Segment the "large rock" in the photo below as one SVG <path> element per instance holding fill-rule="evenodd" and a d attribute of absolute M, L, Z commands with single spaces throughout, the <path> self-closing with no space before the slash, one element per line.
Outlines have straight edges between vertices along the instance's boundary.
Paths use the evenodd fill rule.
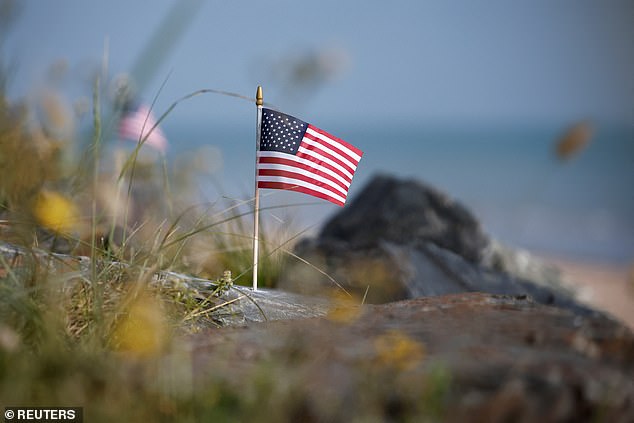
<path fill-rule="evenodd" d="M 292 263 L 279 284 L 282 289 L 309 294 L 319 294 L 329 287 L 341 287 L 371 303 L 382 303 L 416 297 L 478 291 L 506 295 L 529 295 L 540 303 L 562 306 L 584 313 L 592 311 L 575 302 L 573 294 L 562 284 L 556 269 L 544 265 L 524 252 L 512 250 L 490 239 L 484 232 L 477 219 L 462 205 L 437 190 L 419 182 L 382 175 L 374 177 L 357 197 L 339 213 L 330 219 L 316 238 L 302 240 L 296 247 L 296 254 L 311 265 L 301 262 Z"/>
<path fill-rule="evenodd" d="M 567 310 L 540 305 L 525 297 L 504 296 L 476 293 L 465 293 L 402 301 L 388 304 L 346 308 L 346 313 L 331 313 L 326 317 L 251 325 L 247 328 L 212 330 L 194 338 L 193 359 L 194 385 L 197 392 L 204 392 L 209 380 L 216 381 L 225 391 L 211 391 L 217 398 L 242 399 L 239 420 L 261 420 L 263 416 L 276 421 L 322 421 L 337 422 L 360 421 L 529 422 L 632 422 L 634 414 L 634 333 L 618 323 L 600 316 L 580 316 Z"/>
<path fill-rule="evenodd" d="M 471 262 L 480 262 L 488 243 L 488 237 L 484 234 L 478 221 L 464 206 L 437 190 L 420 182 L 412 180 L 399 180 L 393 177 L 382 175 L 375 177 L 354 200 L 326 224 L 320 234 L 319 241 L 321 245 L 336 248 L 339 243 L 344 244 L 345 248 L 357 250 L 375 247 L 384 240 L 398 245 L 408 245 L 415 248 L 429 242 L 456 253 Z"/>

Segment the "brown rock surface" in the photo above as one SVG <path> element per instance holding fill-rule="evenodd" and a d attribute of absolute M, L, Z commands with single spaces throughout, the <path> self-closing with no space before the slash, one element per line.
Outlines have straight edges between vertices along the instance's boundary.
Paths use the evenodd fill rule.
<path fill-rule="evenodd" d="M 626 327 L 601 315 L 581 316 L 566 310 L 534 303 L 530 298 L 474 293 L 461 293 L 378 305 L 352 306 L 329 313 L 327 317 L 253 324 L 246 328 L 214 329 L 194 338 L 193 360 L 195 383 L 201 389 L 210 379 L 223 381 L 227 392 L 214 394 L 224 398 L 250 398 L 253 406 L 242 416 L 286 421 L 418 421 L 422 418 L 434 420 L 489 422 L 524 421 L 528 422 L 585 421 L 634 422 L 634 334 Z"/>

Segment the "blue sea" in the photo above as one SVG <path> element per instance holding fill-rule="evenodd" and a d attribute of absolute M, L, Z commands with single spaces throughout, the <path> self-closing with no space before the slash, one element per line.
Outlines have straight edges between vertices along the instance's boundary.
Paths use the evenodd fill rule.
<path fill-rule="evenodd" d="M 557 161 L 553 147 L 566 128 L 554 125 L 550 127 L 513 126 L 485 127 L 428 126 L 420 124 L 371 124 L 355 125 L 335 122 L 321 127 L 362 149 L 364 153 L 349 193 L 349 202 L 375 174 L 380 172 L 423 181 L 445 192 L 471 210 L 491 236 L 507 244 L 539 252 L 581 259 L 626 263 L 634 260 L 634 128 L 595 124 L 593 137 L 587 147 L 566 162 Z M 225 125 L 198 123 L 194 125 L 175 124 L 164 128 L 170 141 L 170 162 L 179 166 L 194 158 L 209 161 L 209 168 L 198 178 L 200 201 L 215 201 L 222 197 L 238 201 L 253 197 L 255 152 L 255 128 L 247 124 Z M 286 206 L 263 212 L 264 224 L 303 229 L 314 233 L 324 221 L 339 210 L 337 206 L 305 195 L 281 191 L 261 190 L 262 207 Z"/>

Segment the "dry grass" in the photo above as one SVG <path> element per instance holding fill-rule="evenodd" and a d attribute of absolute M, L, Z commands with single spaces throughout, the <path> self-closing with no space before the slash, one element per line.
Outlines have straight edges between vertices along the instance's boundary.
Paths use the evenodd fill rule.
<path fill-rule="evenodd" d="M 50 119 L 26 125 L 26 106 L 8 103 L 0 87 L 0 247 L 6 247 L 0 253 L 0 397 L 4 405 L 51 406 L 85 406 L 86 421 L 161 421 L 168 419 L 198 422 L 200 416 L 237 415 L 245 405 L 227 401 L 224 387 L 212 381 L 200 388 L 202 395 L 192 393 L 192 362 L 183 338 L 194 332 L 218 326 L 216 316 L 228 303 L 219 295 L 234 283 L 250 281 L 250 204 L 190 207 L 188 186 L 172 186 L 173 181 L 194 179 L 170 175 L 164 160 L 146 161 L 139 154 L 143 144 L 118 162 L 124 165 L 108 169 L 102 165 L 111 159 L 103 157 L 100 87 L 97 79 L 94 89 L 91 140 L 87 150 L 76 152 L 83 143 L 81 137 L 60 139 L 56 125 L 66 125 L 74 119 L 48 93 L 45 101 Z M 263 234 L 261 275 L 264 286 L 272 286 L 282 266 L 279 247 L 287 241 L 275 238 L 275 248 Z M 200 290 L 179 280 L 159 280 L 154 276 L 165 269 L 202 275 L 217 282 L 217 290 Z M 13 254 L 7 246 L 12 244 L 20 251 Z M 179 191 L 178 199 L 170 194 Z"/>

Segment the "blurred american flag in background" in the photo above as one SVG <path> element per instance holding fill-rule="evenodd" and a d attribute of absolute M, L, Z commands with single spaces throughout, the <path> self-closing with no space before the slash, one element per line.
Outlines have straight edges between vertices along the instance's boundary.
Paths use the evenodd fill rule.
<path fill-rule="evenodd" d="M 167 140 L 163 132 L 157 123 L 149 107 L 143 104 L 139 106 L 128 110 L 123 113 L 119 125 L 119 137 L 122 139 L 127 139 L 138 142 L 143 141 L 145 137 L 144 145 L 147 145 L 165 154 L 168 145 Z"/>

